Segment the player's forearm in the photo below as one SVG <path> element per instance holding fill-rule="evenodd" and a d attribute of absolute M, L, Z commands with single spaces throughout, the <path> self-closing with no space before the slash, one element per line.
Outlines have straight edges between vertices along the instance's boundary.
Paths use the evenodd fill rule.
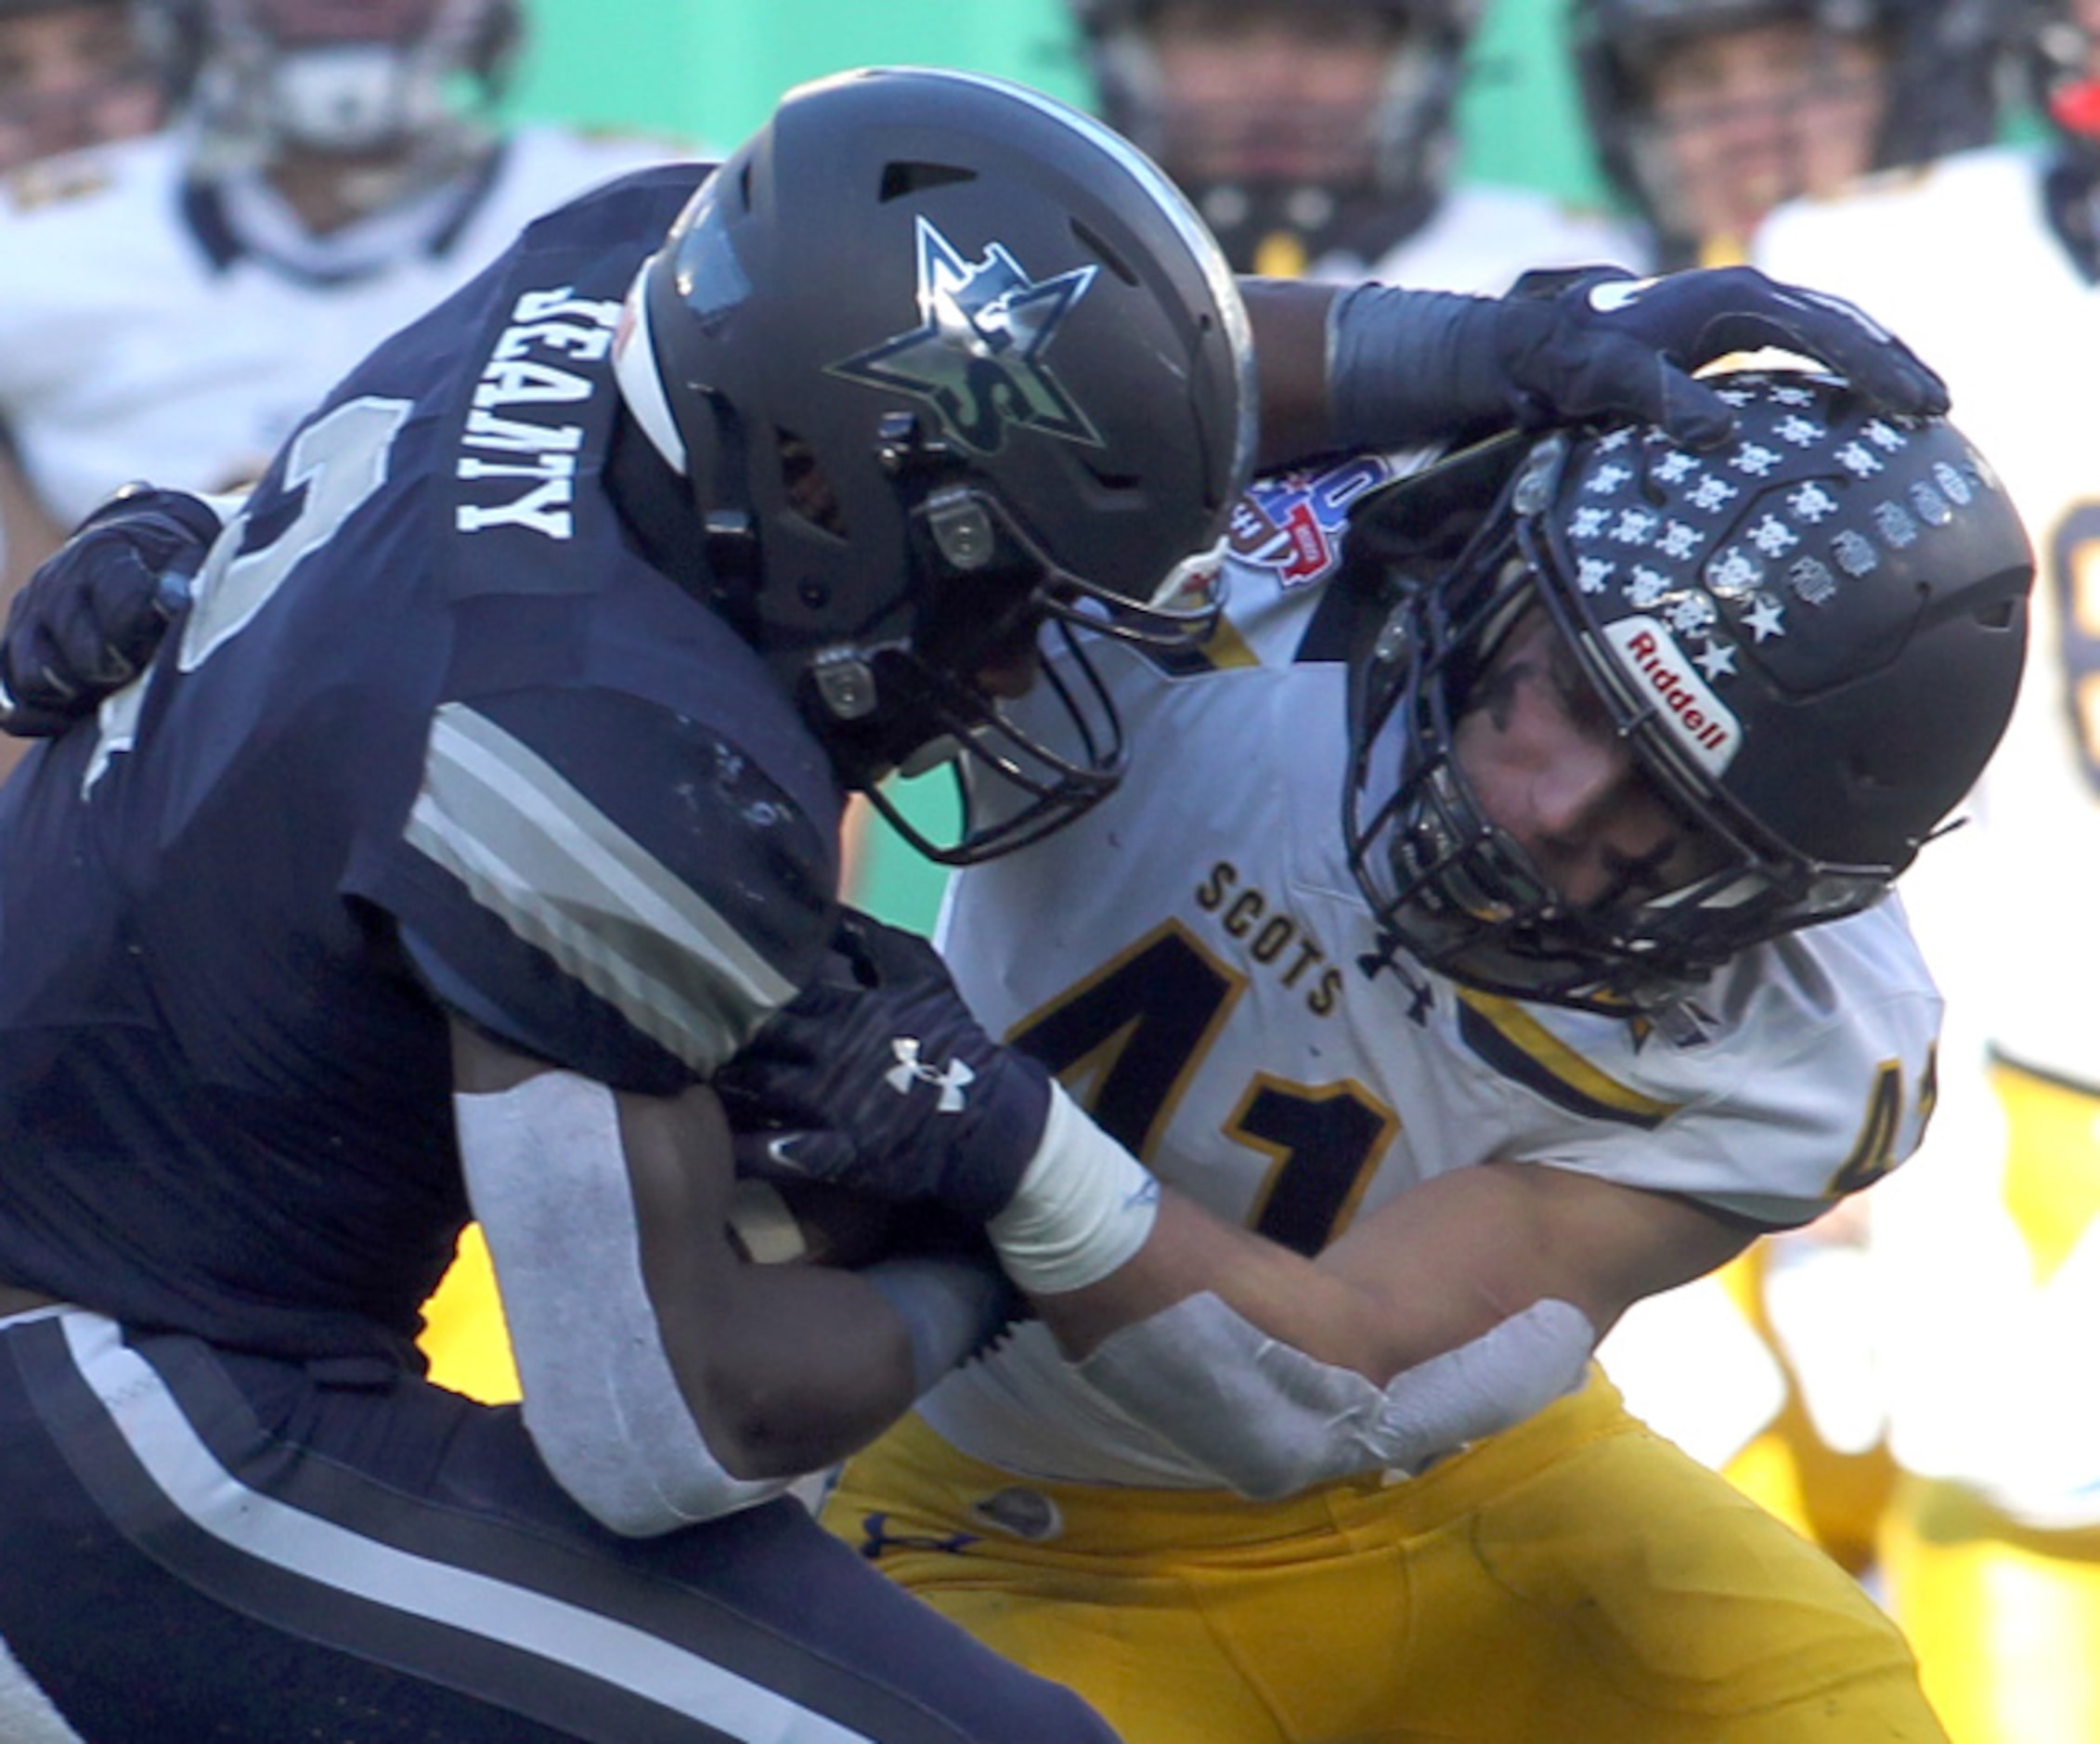
<path fill-rule="evenodd" d="M 1261 426 L 1256 463 L 1265 471 L 1331 449 L 1334 440 L 1328 379 L 1328 315 L 1335 287 L 1307 281 L 1246 278 L 1238 281 L 1255 336 Z"/>
<path fill-rule="evenodd" d="M 1115 1331 L 1148 1318 L 1196 1293 L 1212 1291 L 1268 1335 L 1329 1362 L 1382 1380 L 1390 1345 L 1377 1299 L 1293 1252 L 1212 1216 L 1193 1201 L 1170 1190 L 1162 1193 L 1158 1217 L 1143 1247 L 1121 1268 L 1081 1290 L 1031 1297 L 1069 1358 L 1082 1359 Z"/>

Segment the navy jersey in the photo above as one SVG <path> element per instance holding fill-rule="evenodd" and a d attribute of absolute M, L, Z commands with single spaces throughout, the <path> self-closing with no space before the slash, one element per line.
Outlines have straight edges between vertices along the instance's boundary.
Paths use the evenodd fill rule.
<path fill-rule="evenodd" d="M 616 423 L 610 348 L 629 281 L 706 171 L 681 165 L 631 176 L 540 221 L 481 277 L 371 355 L 296 432 L 205 567 L 192 611 L 144 682 L 107 704 L 98 723 L 42 749 L 0 796 L 0 1275 L 134 1321 L 287 1355 L 405 1351 L 467 1213 L 450 1121 L 447 1007 L 527 1051 L 624 1089 L 665 1094 L 706 1076 L 796 989 L 824 944 L 835 890 L 839 793 L 820 748 L 754 652 L 701 603 L 642 559 L 615 514 L 603 475 Z"/>

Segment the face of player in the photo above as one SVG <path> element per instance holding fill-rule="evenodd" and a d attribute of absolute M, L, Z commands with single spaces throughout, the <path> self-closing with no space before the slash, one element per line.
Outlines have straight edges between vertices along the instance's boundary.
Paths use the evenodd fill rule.
<path fill-rule="evenodd" d="M 1656 119 L 1682 207 L 1681 220 L 1707 241 L 1740 241 L 1774 205 L 1791 197 L 1832 192 L 1870 167 L 1886 105 L 1886 52 L 1874 38 L 1827 33 L 1806 20 L 1784 20 L 1684 39 L 1658 54 L 1649 87 Z"/>
<path fill-rule="evenodd" d="M 0 19 L 0 170 L 35 158 L 149 131 L 158 123 L 162 106 L 159 92 L 147 72 L 132 32 L 126 7 L 110 0 L 89 0 L 85 3 Z"/>
<path fill-rule="evenodd" d="M 1185 0 L 1161 7 L 1147 33 L 1160 77 L 1164 132 L 1159 156 L 1171 174 L 1191 182 L 1274 181 L 1344 184 L 1364 181 L 1371 170 L 1371 126 L 1401 34 L 1390 19 L 1369 8 L 1242 4 L 1230 0 Z"/>
<path fill-rule="evenodd" d="M 1650 782 L 1563 640 L 1542 611 L 1533 608 L 1517 620 L 1475 685 L 1454 734 L 1454 761 L 1486 816 L 1525 851 L 1535 867 L 1564 902 L 1582 908 L 1637 899 L 1678 887 L 1713 869 L 1718 856 Z"/>

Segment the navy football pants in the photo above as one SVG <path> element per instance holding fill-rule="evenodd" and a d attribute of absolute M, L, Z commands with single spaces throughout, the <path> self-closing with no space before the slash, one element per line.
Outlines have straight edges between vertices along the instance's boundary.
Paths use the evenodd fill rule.
<path fill-rule="evenodd" d="M 0 1632 L 20 1702 L 22 1670 L 86 1744 L 301 1744 L 601 1741 L 604 1744 L 843 1744 L 1113 1743 L 1112 1734 L 1072 1696 L 992 1655 L 882 1579 L 787 1499 L 655 1540 L 624 1541 L 593 1523 L 545 1475 L 514 1409 L 485 1408 L 374 1362 L 296 1364 L 220 1351 L 187 1336 L 133 1334 L 86 1311 L 67 1310 L 0 1327 Z M 0 1713 L 10 1669 L 0 1651 Z"/>

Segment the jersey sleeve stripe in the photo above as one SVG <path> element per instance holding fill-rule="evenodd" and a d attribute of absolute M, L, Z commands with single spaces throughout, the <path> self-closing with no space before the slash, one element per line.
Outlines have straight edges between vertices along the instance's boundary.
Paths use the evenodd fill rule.
<path fill-rule="evenodd" d="M 462 883 L 476 902 L 655 1040 L 703 1074 L 712 1071 L 796 990 L 716 909 L 521 741 L 463 704 L 442 706 L 434 721 L 421 786 L 404 839 Z"/>
<path fill-rule="evenodd" d="M 1679 1111 L 1679 1104 L 1652 1098 L 1603 1072 L 1558 1037 L 1518 1002 L 1461 988 L 1458 993 L 1460 1034 L 1470 1050 L 1498 1073 L 1575 1114 L 1653 1129 Z"/>

